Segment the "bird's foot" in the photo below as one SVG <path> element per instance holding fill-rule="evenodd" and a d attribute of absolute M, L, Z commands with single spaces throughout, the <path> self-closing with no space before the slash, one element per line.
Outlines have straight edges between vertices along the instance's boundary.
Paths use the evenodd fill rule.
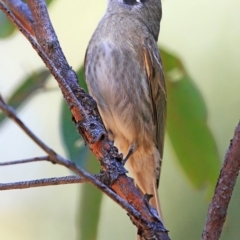
<path fill-rule="evenodd" d="M 123 158 L 122 165 L 124 166 L 129 158 L 130 156 L 131 158 L 131 156 L 135 151 L 137 147 L 136 144 L 131 144 L 129 149 L 128 153 L 124 159 Z"/>

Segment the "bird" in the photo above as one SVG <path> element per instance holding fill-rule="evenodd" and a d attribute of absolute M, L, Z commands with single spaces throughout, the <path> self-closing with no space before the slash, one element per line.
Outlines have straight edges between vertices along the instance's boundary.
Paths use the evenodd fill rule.
<path fill-rule="evenodd" d="M 105 13 L 92 36 L 86 51 L 84 64 L 85 68 L 85 78 L 90 95 L 95 99 L 100 115 L 107 130 L 109 138 L 113 141 L 115 145 L 126 160 L 125 166 L 134 180 L 135 185 L 145 196 L 152 195 L 149 201 L 150 205 L 157 209 L 159 216 L 161 213 L 159 199 L 157 189 L 158 189 L 163 152 L 166 115 L 167 96 L 162 63 L 157 43 L 160 29 L 160 22 L 162 15 L 162 11 L 161 0 L 108 0 L 107 8 Z"/>

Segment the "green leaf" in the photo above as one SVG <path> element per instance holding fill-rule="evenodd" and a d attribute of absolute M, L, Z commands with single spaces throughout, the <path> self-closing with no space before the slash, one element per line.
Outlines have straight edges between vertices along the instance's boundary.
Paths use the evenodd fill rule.
<path fill-rule="evenodd" d="M 33 73 L 24 80 L 16 89 L 12 94 L 7 102 L 7 103 L 15 109 L 19 109 L 24 103 L 26 103 L 33 94 L 39 90 L 44 88 L 47 78 L 48 80 L 49 74 L 50 74 L 48 70 L 40 70 L 39 72 Z M 0 125 L 6 117 L 3 113 L 0 113 Z"/>
<path fill-rule="evenodd" d="M 84 167 L 87 160 L 88 153 L 89 151 L 87 146 L 86 146 L 84 141 L 81 136 L 77 131 L 75 125 L 71 119 L 72 117 L 71 113 L 65 101 L 63 103 L 62 101 L 61 120 L 61 132 L 62 140 L 68 154 L 69 158 L 81 167 Z"/>
<path fill-rule="evenodd" d="M 63 141 L 66 148 L 67 152 L 71 159 L 73 161 L 79 165 L 79 166 L 84 167 L 90 172 L 99 172 L 100 167 L 95 157 L 89 150 L 88 146 L 85 146 L 84 142 L 81 136 L 78 134 L 75 126 L 71 120 L 71 114 L 64 100 L 63 104 L 61 118 L 61 129 Z M 90 239 L 92 240 L 97 239 L 97 235 L 98 225 L 100 217 L 100 211 L 102 199 L 102 193 L 98 189 L 88 184 L 81 187 L 81 199 L 77 219 L 78 224 L 77 231 L 77 239 Z M 80 86 L 87 91 L 87 87 L 84 78 L 84 71 L 82 66 L 77 73 L 78 78 Z"/>
<path fill-rule="evenodd" d="M 83 66 L 77 71 L 77 75 L 79 83 L 82 89 L 83 88 L 88 94 L 88 90 L 87 85 L 85 81 L 84 70 Z"/>
<path fill-rule="evenodd" d="M 98 227 L 100 219 L 100 213 L 103 195 L 101 191 L 100 191 L 95 187 L 89 184 L 84 184 L 81 189 L 81 197 L 77 220 L 78 224 L 76 225 L 78 226 L 77 230 L 78 234 L 77 235 L 77 239 L 81 240 L 86 239 L 97 240 Z M 100 167 L 95 157 L 92 153 L 90 153 L 87 162 L 87 170 L 91 172 L 99 172 Z"/>
<path fill-rule="evenodd" d="M 45 1 L 47 5 L 49 5 L 55 0 L 47 0 Z M 25 0 L 22 1 L 26 3 L 28 2 Z"/>
<path fill-rule="evenodd" d="M 46 0 L 47 7 L 48 6 L 54 1 L 52 0 Z"/>
<path fill-rule="evenodd" d="M 0 10 L 0 38 L 6 38 L 8 37 L 14 32 L 15 28 L 14 26 L 2 12 Z"/>
<path fill-rule="evenodd" d="M 84 167 L 87 160 L 88 152 L 89 152 L 88 147 L 89 146 L 86 146 L 84 141 L 81 136 L 77 131 L 75 125 L 71 120 L 72 116 L 70 111 L 64 99 L 62 103 L 61 120 L 61 133 L 63 142 L 69 156 L 71 160 L 75 162 L 77 164 L 82 167 Z M 84 72 L 83 68 L 80 68 L 77 74 L 79 81 L 80 86 L 84 88 L 86 91 L 87 87 L 84 78 Z"/>
<path fill-rule="evenodd" d="M 79 204 L 79 208 L 77 216 L 77 239 L 97 239 L 98 221 L 99 223 L 102 196 L 101 192 L 93 186 L 89 184 L 84 184 L 81 188 L 81 198 Z M 63 141 L 70 159 L 80 166 L 90 171 L 97 170 L 94 172 L 99 172 L 100 167 L 97 161 L 89 150 L 88 146 L 85 146 L 81 136 L 77 133 L 76 128 L 71 119 L 71 115 L 69 110 L 64 103 L 64 108 L 62 112 L 61 122 L 61 126 Z M 75 143 L 80 142 L 83 144 L 80 146 Z"/>
<path fill-rule="evenodd" d="M 179 162 L 185 173 L 194 185 L 199 188 L 204 186 L 208 186 L 209 192 L 213 190 L 215 186 L 220 167 L 220 159 L 215 140 L 207 123 L 207 108 L 203 98 L 199 90 L 185 70 L 181 61 L 177 58 L 161 49 L 161 54 L 166 77 L 168 105 L 167 118 L 167 130 L 170 140 L 178 158 Z"/>

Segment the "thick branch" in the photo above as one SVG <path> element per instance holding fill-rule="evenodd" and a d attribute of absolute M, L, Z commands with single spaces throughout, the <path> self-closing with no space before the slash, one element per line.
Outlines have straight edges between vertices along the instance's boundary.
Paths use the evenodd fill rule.
<path fill-rule="evenodd" d="M 28 181 L 24 181 L 11 183 L 0 183 L 0 191 L 3 190 L 24 189 L 38 187 L 48 186 L 61 185 L 67 184 L 84 183 L 89 182 L 83 178 L 79 176 L 65 176 L 67 177 L 50 178 L 40 179 Z"/>
<path fill-rule="evenodd" d="M 141 228 L 141 230 L 146 232 L 146 235 L 150 235 L 151 237 L 157 235 L 162 236 L 155 239 L 165 240 L 169 239 L 166 231 L 161 222 L 153 215 L 152 222 L 142 216 L 143 213 L 138 211 L 133 207 L 126 202 L 124 194 L 122 195 L 123 199 L 96 178 L 90 174 L 86 172 L 77 166 L 72 162 L 60 156 L 47 146 L 32 133 L 16 115 L 13 109 L 6 104 L 0 95 L 0 109 L 10 118 L 15 121 L 20 128 L 40 147 L 47 153 L 48 153 L 51 160 L 55 162 L 68 168 L 77 174 L 83 177 L 86 181 L 91 183 L 98 188 L 107 195 L 124 209 L 128 212 L 132 220 L 135 224 Z M 139 201 L 143 208 L 147 206 L 145 202 L 140 195 L 137 201 Z M 123 190 L 128 190 L 127 186 L 127 182 L 121 182 Z M 152 213 L 148 210 L 143 209 L 151 215 Z M 134 186 L 132 182 L 130 184 Z M 126 191 L 126 196 L 128 193 Z M 150 239 L 152 238 L 145 238 Z M 0 5 L 1 8 L 1 2 Z"/>
<path fill-rule="evenodd" d="M 123 199 L 119 198 L 116 194 L 92 176 L 79 168 L 73 163 L 64 159 L 58 155 L 52 150 L 44 146 L 45 151 L 58 163 L 67 167 L 76 173 L 89 179 L 89 181 L 99 188 L 124 208 L 131 216 L 131 218 L 141 231 L 146 239 L 164 239 L 158 235 L 167 236 L 167 232 L 163 227 L 161 222 L 150 209 L 149 205 L 143 198 L 141 194 L 134 185 L 131 179 L 125 175 L 126 172 L 121 163 L 122 157 L 119 155 L 117 150 L 109 140 L 104 126 L 98 112 L 95 101 L 82 90 L 78 85 L 76 75 L 69 66 L 62 52 L 55 33 L 52 27 L 48 14 L 45 2 L 41 0 L 27 0 L 31 9 L 34 20 L 34 31 L 38 43 L 35 41 L 22 25 L 14 16 L 11 12 L 6 9 L 0 2 L 0 8 L 6 13 L 9 18 L 27 38 L 44 62 L 58 82 L 61 89 L 75 120 L 76 126 L 93 152 L 97 157 L 101 165 L 104 172 L 104 182 L 108 184 Z M 132 205 L 130 207 L 125 201 Z M 138 210 L 137 212 L 134 208 Z"/>
<path fill-rule="evenodd" d="M 2 0 L 6 5 L 12 12 L 26 29 L 30 32 L 31 35 L 34 35 L 33 28 L 33 20 L 31 12 L 26 3 L 25 3 L 20 0 Z"/>
<path fill-rule="evenodd" d="M 63 53 L 56 34 L 51 23 L 47 9 L 45 1 L 33 0 L 27 0 L 29 7 L 34 18 L 33 30 L 34 30 L 36 38 L 39 44 L 42 48 L 46 55 L 53 61 L 56 68 L 67 83 L 71 90 L 74 90 L 74 88 L 79 88 L 77 77 L 75 73 L 69 65 Z M 66 94 L 64 87 L 60 83 L 60 87 L 64 94 Z M 65 96 L 65 99 L 68 94 Z"/>
<path fill-rule="evenodd" d="M 225 160 L 221 171 L 215 191 L 212 201 L 209 207 L 208 214 L 205 227 L 202 236 L 202 240 L 217 240 L 220 238 L 224 222 L 225 222 L 228 207 L 232 194 L 239 172 L 240 166 L 240 122 L 235 130 L 234 138 L 231 140 L 229 148 L 226 154 Z"/>
<path fill-rule="evenodd" d="M 30 137 L 33 141 L 49 155 L 49 157 L 52 161 L 64 166 L 68 168 L 77 174 L 84 177 L 85 178 L 94 185 L 100 189 L 104 192 L 114 200 L 118 199 L 121 203 L 121 199 L 106 186 L 97 179 L 96 180 L 93 176 L 77 166 L 71 161 L 64 158 L 59 155 L 50 148 L 37 137 L 17 116 L 12 108 L 6 104 L 1 96 L 0 97 L 0 109 L 11 119 Z"/>

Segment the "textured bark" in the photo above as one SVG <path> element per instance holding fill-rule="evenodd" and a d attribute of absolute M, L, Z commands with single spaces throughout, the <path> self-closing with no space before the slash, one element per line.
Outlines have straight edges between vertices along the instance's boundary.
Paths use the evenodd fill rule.
<path fill-rule="evenodd" d="M 202 240 L 217 240 L 220 238 L 224 222 L 226 218 L 228 206 L 231 199 L 233 190 L 239 173 L 240 165 L 240 122 L 235 130 L 234 138 L 231 140 L 229 148 L 226 154 L 225 160 L 219 177 L 213 198 L 211 203 L 209 207 L 208 214 L 205 227 L 202 236 Z"/>
<path fill-rule="evenodd" d="M 56 162 L 65 166 L 89 180 L 93 184 L 99 188 L 127 211 L 132 221 L 138 228 L 140 233 L 144 239 L 169 239 L 167 231 L 163 226 L 160 219 L 156 215 L 148 203 L 135 186 L 132 180 L 125 175 L 126 171 L 122 165 L 122 157 L 112 143 L 108 138 L 106 130 L 103 124 L 97 109 L 95 101 L 79 87 L 76 75 L 69 65 L 62 51 L 56 35 L 52 26 L 48 13 L 45 2 L 41 0 L 27 0 L 33 19 L 33 31 L 36 38 L 37 42 L 18 20 L 15 16 L 0 3 L 0 8 L 26 37 L 30 42 L 57 81 L 65 99 L 72 113 L 75 124 L 79 132 L 83 137 L 99 161 L 102 168 L 100 179 L 101 181 L 86 173 L 79 168 L 73 163 L 62 158 L 50 149 L 45 148 L 48 152 L 51 159 L 56 158 Z"/>

